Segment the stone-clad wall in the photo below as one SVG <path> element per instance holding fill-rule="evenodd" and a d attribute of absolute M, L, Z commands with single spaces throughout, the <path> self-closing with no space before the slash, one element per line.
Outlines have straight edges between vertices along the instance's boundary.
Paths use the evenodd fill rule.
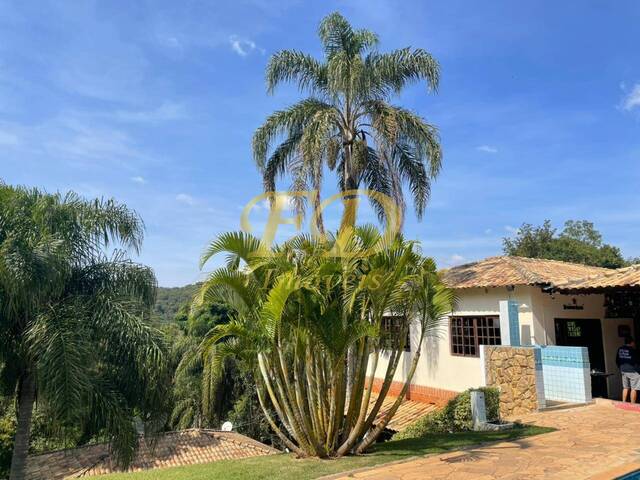
<path fill-rule="evenodd" d="M 494 386 L 500 388 L 500 413 L 502 417 L 524 414 L 535 411 L 543 407 L 544 397 L 541 371 L 539 376 L 535 370 L 541 368 L 539 354 L 535 348 L 527 347 L 495 346 L 483 346 L 484 366 L 487 386 Z M 536 377 L 540 377 L 539 382 Z"/>

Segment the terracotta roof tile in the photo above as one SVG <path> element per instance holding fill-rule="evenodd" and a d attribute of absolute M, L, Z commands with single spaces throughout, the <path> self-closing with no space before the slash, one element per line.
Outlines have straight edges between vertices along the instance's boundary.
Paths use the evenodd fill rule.
<path fill-rule="evenodd" d="M 510 256 L 491 257 L 481 261 L 453 267 L 442 272 L 444 282 L 452 288 L 469 288 L 500 287 L 512 285 L 556 285 L 570 280 L 609 273 L 610 269 L 603 268 L 552 260 L 538 259 Z"/>
<path fill-rule="evenodd" d="M 193 429 L 176 432 L 168 432 L 147 443 L 141 438 L 136 456 L 128 471 L 138 471 L 147 469 L 189 465 L 214 462 L 219 460 L 238 459 L 280 453 L 275 449 L 235 432 L 222 432 L 209 430 Z M 97 444 L 75 449 L 57 451 L 29 457 L 27 467 L 27 478 L 31 480 L 61 480 L 67 478 L 76 478 L 111 473 L 118 471 L 111 459 L 108 444 Z"/>
<path fill-rule="evenodd" d="M 399 431 L 403 430 L 411 424 L 421 417 L 438 409 L 439 407 L 432 403 L 419 402 L 405 399 L 400 406 L 398 410 L 387 426 L 389 430 Z M 397 398 L 391 395 L 387 395 L 377 416 L 376 421 L 381 419 L 391 407 Z M 378 397 L 378 393 L 372 393 L 369 406 L 370 411 Z"/>
<path fill-rule="evenodd" d="M 587 276 L 577 279 L 571 279 L 557 284 L 556 287 L 559 290 L 584 290 L 595 289 L 618 288 L 635 288 L 640 287 L 640 265 L 633 265 L 628 267 L 612 270 L 608 270 L 602 273 Z"/>

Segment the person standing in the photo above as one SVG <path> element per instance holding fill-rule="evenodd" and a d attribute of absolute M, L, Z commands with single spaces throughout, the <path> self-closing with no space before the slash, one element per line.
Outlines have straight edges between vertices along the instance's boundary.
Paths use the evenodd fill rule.
<path fill-rule="evenodd" d="M 639 361 L 634 339 L 630 336 L 625 337 L 624 345 L 617 350 L 616 363 L 621 373 L 623 390 L 622 391 L 622 401 L 626 402 L 629 395 L 631 403 L 636 403 L 637 395 L 637 390 L 640 390 L 640 384 Z"/>

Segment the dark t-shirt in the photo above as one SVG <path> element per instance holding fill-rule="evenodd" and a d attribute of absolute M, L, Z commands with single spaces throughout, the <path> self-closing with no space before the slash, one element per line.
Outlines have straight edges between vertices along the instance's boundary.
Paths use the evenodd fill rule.
<path fill-rule="evenodd" d="M 616 363 L 619 368 L 621 372 L 629 373 L 634 372 L 638 372 L 639 361 L 638 354 L 635 348 L 625 345 L 618 349 L 616 359 Z"/>

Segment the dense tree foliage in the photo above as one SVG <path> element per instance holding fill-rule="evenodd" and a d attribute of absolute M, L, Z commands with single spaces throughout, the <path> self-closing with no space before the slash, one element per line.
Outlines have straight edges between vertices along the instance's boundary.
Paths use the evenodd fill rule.
<path fill-rule="evenodd" d="M 514 238 L 504 238 L 503 245 L 505 254 L 533 258 L 545 258 L 608 268 L 618 268 L 629 264 L 623 257 L 619 248 L 603 242 L 602 236 L 592 223 L 585 220 L 579 221 L 570 220 L 566 222 L 562 231 L 558 233 L 548 219 L 540 226 L 534 226 L 525 223 L 520 228 Z"/>
<path fill-rule="evenodd" d="M 107 257 L 106 249 L 112 247 L 139 250 L 143 236 L 143 223 L 134 212 L 111 200 L 87 201 L 74 194 L 49 194 L 33 189 L 0 186 L 0 385 L 9 398 L 17 397 L 17 422 L 10 478 L 24 479 L 34 404 L 37 397 L 38 408 L 46 412 L 51 426 L 78 428 L 81 438 L 89 438 L 98 433 L 110 441 L 117 459 L 124 464 L 131 460 L 137 445 L 136 417 L 148 427 L 157 427 L 165 421 L 160 415 L 166 408 L 166 377 L 164 344 L 160 333 L 148 325 L 155 296 L 156 281 L 151 270 L 130 260 L 122 249 Z"/>
<path fill-rule="evenodd" d="M 180 287 L 158 287 L 157 291 L 156 300 L 153 311 L 154 320 L 166 323 L 174 321 L 180 311 L 185 312 L 185 306 L 190 304 L 193 297 L 199 288 L 199 284 L 190 284 Z"/>
<path fill-rule="evenodd" d="M 334 257 L 335 236 L 326 242 L 306 236 L 296 237 L 265 255 L 259 255 L 259 239 L 243 233 L 226 233 L 212 243 L 203 256 L 203 264 L 219 253 L 226 253 L 227 265 L 212 272 L 199 291 L 198 302 L 221 301 L 230 306 L 231 321 L 213 328 L 201 345 L 199 354 L 206 366 L 209 362 L 212 375 L 221 375 L 227 358 L 239 359 L 254 372 L 258 397 L 266 419 L 285 445 L 297 454 L 324 457 L 364 452 L 382 432 L 399 407 L 417 366 L 424 340 L 454 306 L 454 293 L 442 284 L 433 261 L 422 256 L 413 243 L 398 237 L 383 237 L 373 227 L 355 229 L 342 247 L 343 256 Z M 419 331 L 406 372 L 404 387 L 390 408 L 374 423 L 402 358 L 408 330 L 413 323 Z M 372 409 L 368 409 L 374 376 L 367 376 L 367 365 L 374 369 L 383 350 L 388 361 L 381 390 Z M 382 329 L 384 315 L 394 315 L 399 332 L 383 345 L 380 339 L 389 338 Z"/>
<path fill-rule="evenodd" d="M 223 374 L 214 376 L 211 370 L 212 362 L 205 362 L 200 353 L 200 345 L 206 341 L 207 335 L 214 327 L 228 323 L 230 319 L 228 308 L 223 304 L 211 302 L 193 308 L 193 294 L 180 307 L 172 322 L 164 326 L 163 330 L 171 346 L 170 360 L 173 377 L 171 413 L 167 427 L 171 429 L 200 428 L 211 428 L 218 429 L 224 421 L 232 421 L 234 430 L 266 443 L 276 443 L 259 406 L 252 374 L 242 364 L 231 358 L 225 360 Z"/>
<path fill-rule="evenodd" d="M 234 402 L 234 382 L 239 375 L 233 365 L 227 365 L 226 374 L 213 378 L 209 370 L 210 364 L 203 362 L 198 353 L 198 346 L 203 340 L 208 332 L 217 325 L 228 323 L 228 316 L 225 308 L 216 304 L 204 305 L 190 312 L 190 303 L 181 308 L 175 319 L 179 332 L 175 333 L 173 344 L 175 363 L 173 392 L 174 404 L 170 421 L 172 427 L 179 429 L 192 428 L 219 428 L 227 413 L 232 409 Z"/>
<path fill-rule="evenodd" d="M 348 192 L 362 187 L 391 197 L 403 214 L 405 207 L 403 185 L 408 185 L 417 215 L 422 215 L 430 195 L 430 183 L 440 170 L 442 156 L 437 129 L 417 114 L 400 106 L 389 103 L 409 85 L 423 80 L 431 92 L 437 90 L 440 73 L 439 63 L 426 50 L 406 48 L 381 54 L 377 49 L 378 36 L 371 31 L 353 28 L 339 13 L 332 13 L 321 21 L 318 32 L 324 54 L 323 61 L 297 50 L 283 50 L 272 56 L 267 67 L 266 77 L 268 91 L 273 92 L 282 82 L 293 82 L 310 96 L 283 110 L 273 113 L 253 135 L 253 150 L 255 159 L 262 172 L 265 192 L 276 191 L 276 179 L 288 173 L 293 179 L 292 191 L 321 190 L 324 168 L 336 171 L 339 192 Z M 356 202 L 346 195 L 343 224 L 355 225 Z M 305 198 L 295 197 L 298 211 L 304 211 Z M 381 203 L 373 199 L 373 203 L 382 218 L 384 213 Z M 315 221 L 322 232 L 322 222 L 319 214 Z M 313 200 L 316 208 L 320 202 L 319 193 Z"/>

